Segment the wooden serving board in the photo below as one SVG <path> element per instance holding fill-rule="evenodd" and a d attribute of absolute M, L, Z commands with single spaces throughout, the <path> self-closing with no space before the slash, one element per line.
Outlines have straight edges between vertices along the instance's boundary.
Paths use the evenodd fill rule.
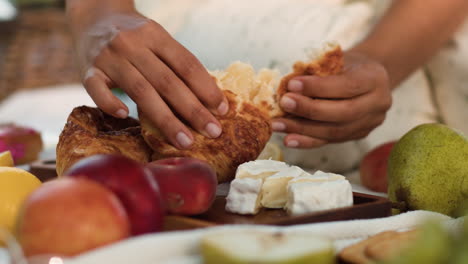
<path fill-rule="evenodd" d="M 168 231 L 193 229 L 226 224 L 244 224 L 275 225 L 282 226 L 311 223 L 360 219 L 367 219 L 391 216 L 391 204 L 389 200 L 385 198 L 371 195 L 353 192 L 354 206 L 317 212 L 296 216 L 288 215 L 286 211 L 281 209 L 262 209 L 257 215 L 242 215 L 230 213 L 225 210 L 226 196 L 220 196 L 216 197 L 213 206 L 204 214 L 189 217 L 172 215 L 166 217 L 164 229 Z M 30 166 L 30 171 L 42 181 L 50 180 L 56 177 L 55 166 L 55 161 L 51 160 L 33 162 Z"/>
<path fill-rule="evenodd" d="M 179 216 L 170 216 L 165 228 L 167 230 L 172 230 L 191 229 L 217 225 L 230 224 L 247 224 L 270 225 L 284 226 L 302 224 L 333 221 L 377 218 L 391 216 L 391 204 L 386 198 L 353 192 L 354 206 L 345 207 L 295 216 L 291 216 L 284 209 L 261 209 L 259 213 L 255 215 L 242 215 L 230 213 L 225 210 L 226 196 L 218 196 L 210 210 L 201 215 L 189 217 Z"/>
<path fill-rule="evenodd" d="M 57 177 L 56 167 L 56 163 L 55 160 L 41 160 L 31 163 L 30 166 L 29 171 L 34 175 L 40 180 L 44 182 L 48 180 L 53 179 Z"/>

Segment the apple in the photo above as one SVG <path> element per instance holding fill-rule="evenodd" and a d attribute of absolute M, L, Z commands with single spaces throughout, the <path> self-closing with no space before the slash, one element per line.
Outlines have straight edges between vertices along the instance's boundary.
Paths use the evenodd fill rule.
<path fill-rule="evenodd" d="M 150 171 L 143 165 L 126 157 L 118 155 L 100 154 L 82 159 L 70 167 L 64 174 L 68 177 L 88 178 L 97 181 L 112 190 L 121 201 L 125 208 L 130 219 L 132 234 L 137 235 L 159 231 L 163 228 L 164 206 L 157 182 L 153 178 Z"/>
<path fill-rule="evenodd" d="M 178 158 L 168 158 L 159 160 L 152 162 L 147 165 L 160 187 L 162 196 L 165 201 L 167 211 L 172 214 L 189 215 L 193 215 L 200 214 L 208 210 L 211 206 L 216 196 L 217 178 L 215 170 L 207 163 L 199 159 L 186 157 L 180 157 Z"/>
<path fill-rule="evenodd" d="M 127 238 L 130 234 L 130 223 L 124 207 L 114 193 L 100 184 L 84 179 L 63 178 L 46 182 L 28 196 L 21 209 L 17 222 L 16 231 L 17 238 L 26 256 L 49 254 L 55 254 L 61 256 L 71 256 L 108 244 Z"/>
<path fill-rule="evenodd" d="M 387 172 L 387 166 L 390 153 L 396 141 L 391 141 L 384 144 L 378 146 L 373 149 L 366 154 L 363 158 L 360 164 L 360 177 L 362 185 L 366 187 L 371 190 L 378 192 L 387 192 L 388 185 Z"/>

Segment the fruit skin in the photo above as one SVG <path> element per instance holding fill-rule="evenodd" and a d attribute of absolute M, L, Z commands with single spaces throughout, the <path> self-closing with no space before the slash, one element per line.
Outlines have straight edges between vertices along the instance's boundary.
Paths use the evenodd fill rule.
<path fill-rule="evenodd" d="M 256 232 L 251 230 L 237 231 L 231 231 L 208 234 L 202 237 L 201 246 L 201 250 L 204 264 L 216 264 L 220 263 L 227 264 L 247 264 L 251 263 L 260 264 L 331 264 L 335 263 L 335 255 L 331 241 L 325 238 L 315 236 L 317 235 L 293 233 L 288 234 Z M 320 243 L 319 250 L 313 247 Z"/>
<path fill-rule="evenodd" d="M 43 148 L 43 143 L 41 135 L 39 132 L 29 127 L 17 125 L 13 123 L 8 123 L 4 124 L 0 124 L 0 151 L 4 151 L 7 150 L 11 151 L 14 161 L 16 165 L 26 164 L 33 161 L 37 160 L 39 157 L 39 155 Z"/>
<path fill-rule="evenodd" d="M 41 185 L 41 181 L 27 171 L 13 167 L 0 167 L 0 227 L 11 233 L 12 233 L 19 211 L 24 201 L 30 193 Z"/>
<path fill-rule="evenodd" d="M 152 162 L 147 165 L 160 187 L 168 212 L 175 214 L 188 215 L 194 215 L 203 213 L 210 208 L 216 196 L 217 180 L 216 172 L 209 164 L 199 159 L 182 157 L 183 158 L 171 158 L 163 159 Z"/>
<path fill-rule="evenodd" d="M 389 186 L 388 193 L 390 200 L 405 206 L 409 210 L 429 210 L 449 215 L 455 218 L 459 214 L 457 209 L 468 196 L 468 139 L 461 134 L 442 124 L 423 124 L 414 128 L 404 135 L 395 145 L 390 155 L 388 167 Z"/>
<path fill-rule="evenodd" d="M 35 190 L 26 200 L 19 216 L 17 226 L 17 238 L 26 256 L 45 254 L 56 254 L 62 256 L 72 256 L 128 237 L 130 233 L 130 224 L 125 209 L 116 196 L 108 189 L 96 182 L 84 179 L 64 178 L 45 182 L 41 187 Z"/>
<path fill-rule="evenodd" d="M 125 207 L 131 223 L 132 234 L 137 235 L 159 231 L 163 228 L 164 206 L 157 182 L 153 179 L 149 170 L 139 163 L 123 156 L 115 155 L 101 154 L 82 159 L 70 167 L 64 174 L 69 177 L 74 177 L 91 179 L 100 183 L 112 190 L 117 196 Z"/>
<path fill-rule="evenodd" d="M 376 147 L 365 155 L 362 160 L 360 164 L 360 177 L 362 185 L 363 185 L 369 189 L 378 192 L 387 192 L 388 187 L 387 168 L 389 156 L 392 149 L 396 141 L 391 141 Z"/>

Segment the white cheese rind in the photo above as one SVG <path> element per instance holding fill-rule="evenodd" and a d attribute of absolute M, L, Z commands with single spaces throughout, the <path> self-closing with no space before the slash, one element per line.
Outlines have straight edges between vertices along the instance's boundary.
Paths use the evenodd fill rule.
<path fill-rule="evenodd" d="M 327 176 L 329 181 L 338 180 L 343 180 L 347 179 L 343 176 L 338 174 L 333 173 L 329 173 L 318 170 L 318 171 L 314 172 L 316 173 L 311 174 L 316 177 L 320 177 Z"/>
<path fill-rule="evenodd" d="M 230 212 L 234 213 L 243 214 L 257 214 L 261 207 L 260 203 L 261 197 L 261 191 L 263 179 L 241 178 L 243 179 L 235 179 L 231 182 L 229 192 L 226 198 L 226 204 L 225 209 Z"/>
<path fill-rule="evenodd" d="M 282 170 L 290 167 L 289 165 L 283 162 L 274 160 L 254 160 L 256 161 L 245 162 L 237 167 L 235 179 L 250 178 L 259 178 L 264 179 Z"/>
<path fill-rule="evenodd" d="M 263 207 L 270 208 L 282 208 L 285 206 L 287 199 L 287 186 L 289 181 L 297 177 L 307 174 L 304 170 L 299 167 L 295 166 L 291 166 L 291 167 L 284 169 L 273 175 L 265 179 L 263 184 L 261 194 L 262 192 L 261 204 Z"/>
<path fill-rule="evenodd" d="M 287 203 L 285 208 L 291 215 L 296 215 L 319 211 L 343 207 L 349 206 L 353 205 L 353 196 L 351 184 L 346 180 L 336 180 L 332 181 L 323 181 L 295 182 L 289 183 L 287 191 Z"/>
<path fill-rule="evenodd" d="M 343 180 L 347 179 L 343 176 L 338 174 L 331 173 L 327 173 L 320 171 L 316 171 L 318 172 L 312 173 L 314 174 L 306 173 L 298 177 L 291 180 L 290 183 L 299 182 L 321 182 L 328 181 Z"/>

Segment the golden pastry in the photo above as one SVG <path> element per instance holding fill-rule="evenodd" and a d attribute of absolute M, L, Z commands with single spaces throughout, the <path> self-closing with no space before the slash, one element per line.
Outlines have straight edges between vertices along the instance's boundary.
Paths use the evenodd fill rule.
<path fill-rule="evenodd" d="M 66 124 L 60 135 L 58 144 L 56 150 L 56 169 L 59 176 L 77 161 L 83 158 L 91 156 L 95 154 L 120 154 L 142 163 L 147 163 L 150 159 L 151 151 L 141 136 L 141 132 L 138 121 L 132 118 L 120 119 L 115 118 L 106 114 L 99 109 L 85 106 L 75 108 L 69 116 Z"/>

